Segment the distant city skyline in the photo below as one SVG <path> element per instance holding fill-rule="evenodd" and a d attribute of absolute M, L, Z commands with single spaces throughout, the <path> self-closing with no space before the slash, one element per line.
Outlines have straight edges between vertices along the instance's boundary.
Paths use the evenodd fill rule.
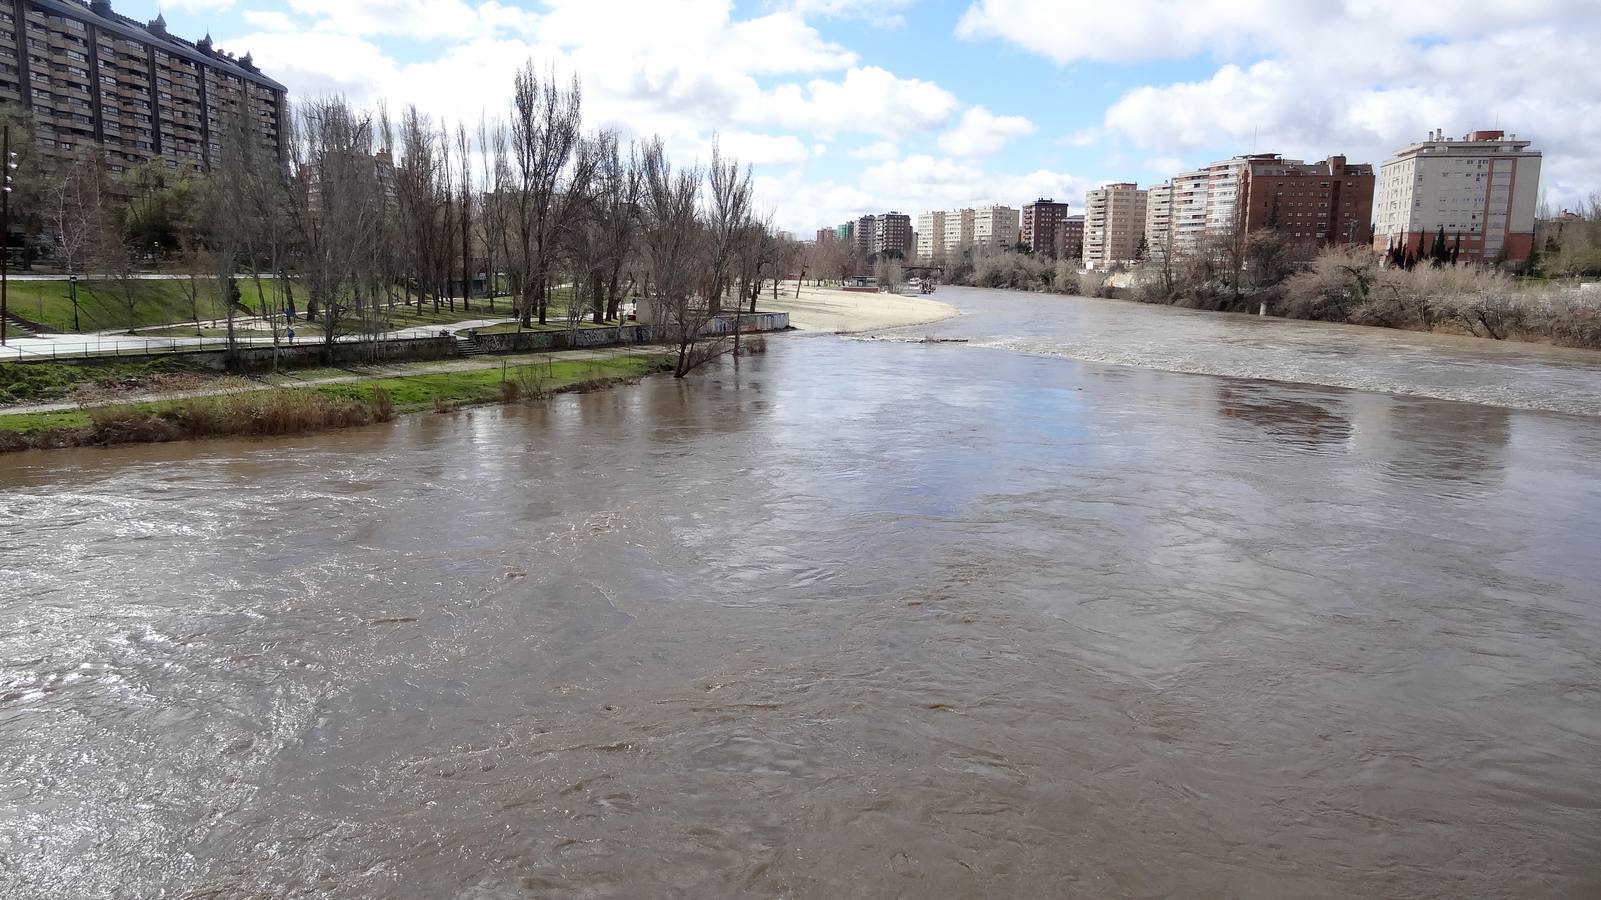
<path fill-rule="evenodd" d="M 1438 128 L 1450 134 L 1505 128 L 1545 149 L 1541 186 L 1553 209 L 1573 205 L 1601 185 L 1601 77 L 1580 63 L 1601 37 L 1593 0 L 1482 0 L 1469 17 L 1373 4 L 1280 3 L 1269 7 L 1217 0 L 1175 4 L 1146 0 L 1107 5 L 1065 0 L 691 0 L 675 5 L 614 0 L 344 0 L 111 0 L 115 12 L 143 21 L 163 13 L 176 34 L 213 36 L 220 49 L 246 54 L 298 97 L 339 91 L 362 103 L 415 101 L 426 113 L 476 120 L 481 109 L 504 110 L 514 69 L 527 59 L 584 76 L 589 124 L 615 126 L 637 136 L 659 133 L 684 157 L 708 157 L 711 138 L 755 167 L 759 200 L 778 226 L 802 235 L 873 211 L 954 209 L 998 202 L 1018 207 L 1039 197 L 1066 199 L 1080 212 L 1086 191 L 1111 181 L 1152 185 L 1212 161 L 1258 151 L 1316 160 L 1335 152 L 1376 165 Z"/>

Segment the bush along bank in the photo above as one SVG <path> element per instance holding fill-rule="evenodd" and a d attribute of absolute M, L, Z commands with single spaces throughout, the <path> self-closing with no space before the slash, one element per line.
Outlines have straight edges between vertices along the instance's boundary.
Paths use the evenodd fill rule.
<path fill-rule="evenodd" d="M 1571 283 L 1541 281 L 1474 265 L 1424 262 L 1410 268 L 1382 265 L 1380 257 L 1365 248 L 1330 247 L 1313 254 L 1268 232 L 1256 232 L 1236 247 L 1176 256 L 1170 265 L 1156 259 L 1136 263 L 1130 273 L 1132 288 L 1112 288 L 1103 272 L 1078 272 L 1075 262 L 1045 260 L 1011 251 L 983 256 L 952 268 L 953 284 L 1123 299 L 1208 311 L 1268 314 L 1272 316 L 1464 335 L 1497 340 L 1517 340 L 1601 350 L 1601 306 L 1581 296 Z"/>
<path fill-rule="evenodd" d="M 221 436 L 264 436 L 298 434 L 391 421 L 398 414 L 430 410 L 444 412 L 472 405 L 540 399 L 556 393 L 597 390 L 672 368 L 665 355 L 655 354 L 595 360 L 551 361 L 508 368 L 384 378 L 311 387 L 252 390 L 191 399 L 123 404 L 60 412 L 0 416 L 0 452 L 39 449 L 159 442 Z"/>

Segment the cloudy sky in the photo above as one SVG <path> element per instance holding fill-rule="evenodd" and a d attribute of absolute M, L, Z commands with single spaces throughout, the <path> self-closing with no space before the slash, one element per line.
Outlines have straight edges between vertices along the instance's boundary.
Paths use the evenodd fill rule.
<path fill-rule="evenodd" d="M 1546 155 L 1542 187 L 1554 207 L 1601 190 L 1601 0 L 1462 0 L 1408 4 L 1379 0 L 470 0 L 113 0 L 116 11 L 142 20 L 164 11 L 173 32 L 196 38 L 209 31 L 221 47 L 253 58 L 299 96 L 339 91 L 360 102 L 414 103 L 436 117 L 469 118 L 505 109 L 514 71 L 526 60 L 583 76 L 588 122 L 639 134 L 659 133 L 683 155 L 705 154 L 711 137 L 755 166 L 762 197 L 779 225 L 802 234 L 865 212 L 921 210 L 1053 196 L 1081 206 L 1085 189 L 1113 179 L 1153 183 L 1181 169 L 1252 150 L 1317 160 L 1334 153 L 1373 163 L 1432 129 L 1500 128 L 1533 139 Z"/>

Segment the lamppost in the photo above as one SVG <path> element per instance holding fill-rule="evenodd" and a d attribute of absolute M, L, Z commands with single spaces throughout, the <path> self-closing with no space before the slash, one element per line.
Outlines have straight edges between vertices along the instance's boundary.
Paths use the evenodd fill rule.
<path fill-rule="evenodd" d="M 0 156 L 4 161 L 3 197 L 0 201 L 0 345 L 5 345 L 8 320 L 9 220 L 9 201 L 12 190 L 12 171 L 17 170 L 16 154 L 10 150 L 10 124 L 3 126 L 3 138 L 0 138 Z"/>
<path fill-rule="evenodd" d="M 75 273 L 69 276 L 69 295 L 73 307 L 74 321 L 74 332 L 82 333 L 79 321 L 78 296 L 77 286 L 78 284 L 78 277 Z"/>

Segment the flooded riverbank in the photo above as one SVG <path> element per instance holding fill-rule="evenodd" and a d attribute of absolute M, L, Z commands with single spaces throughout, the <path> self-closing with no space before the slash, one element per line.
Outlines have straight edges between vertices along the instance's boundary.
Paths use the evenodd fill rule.
<path fill-rule="evenodd" d="M 687 382 L 660 378 L 602 393 L 299 438 L 15 454 L 1 473 L 0 716 L 0 897 L 132 895 L 539 896 L 1583 897 L 1601 890 L 1601 563 L 1591 547 L 1601 528 L 1601 419 L 1318 385 L 1192 375 L 1000 348 L 1008 339 L 1104 348 L 1145 342 L 1149 357 L 1188 344 L 1198 367 L 1251 357 L 1242 343 L 1187 331 L 1187 315 L 1139 329 L 1086 308 L 1011 308 L 1008 298 L 940 291 L 967 314 L 926 328 L 974 343 L 919 345 L 797 335 Z M 1521 360 L 1517 397 L 1551 406 L 1601 375 L 1561 355 Z M 1435 353 L 1418 390 L 1490 391 L 1476 357 Z M 1412 365 L 1401 351 L 1350 339 L 1350 367 L 1394 385 Z"/>

